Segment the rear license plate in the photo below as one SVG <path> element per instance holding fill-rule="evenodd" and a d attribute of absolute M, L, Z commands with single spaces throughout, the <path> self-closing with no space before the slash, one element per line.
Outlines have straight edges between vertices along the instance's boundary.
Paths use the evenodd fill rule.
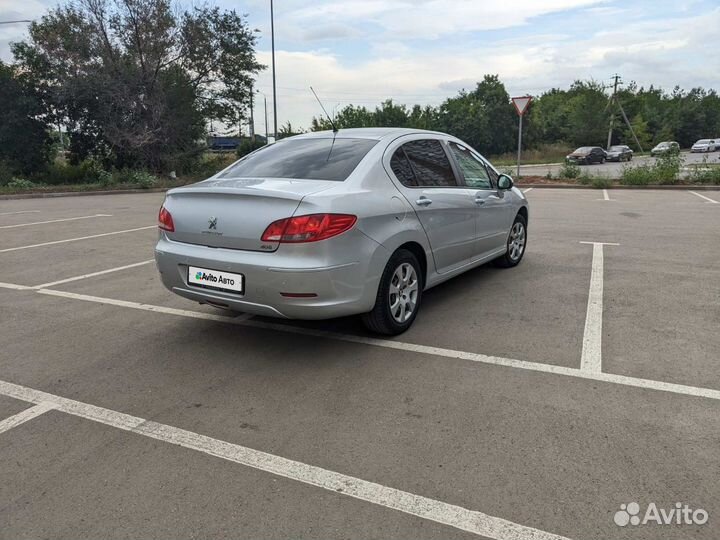
<path fill-rule="evenodd" d="M 189 285 L 210 289 L 242 294 L 244 291 L 244 276 L 240 274 L 190 266 L 188 268 L 188 281 Z"/>

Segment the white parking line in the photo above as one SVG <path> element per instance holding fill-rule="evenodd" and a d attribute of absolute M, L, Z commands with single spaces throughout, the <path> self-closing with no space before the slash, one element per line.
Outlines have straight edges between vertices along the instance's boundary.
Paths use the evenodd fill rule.
<path fill-rule="evenodd" d="M 0 225 L 0 229 L 7 229 L 38 225 L 55 223 L 71 221 L 88 219 L 102 217 L 112 217 L 112 215 L 106 214 L 94 214 L 96 215 L 81 216 L 77 217 L 52 220 L 45 221 L 11 225 L 1 226 Z"/>
<path fill-rule="evenodd" d="M 720 204 L 719 202 L 701 194 L 694 191 L 689 191 L 689 193 L 691 193 L 711 203 L 716 204 Z"/>
<path fill-rule="evenodd" d="M 192 318 L 218 321 L 224 323 L 315 337 L 321 337 L 341 341 L 412 352 L 438 357 L 463 360 L 487 364 L 604 382 L 626 386 L 656 390 L 682 395 L 706 398 L 720 401 L 720 390 L 682 385 L 659 381 L 591 371 L 584 371 L 580 369 L 486 355 L 476 353 L 367 337 L 344 334 L 282 324 L 243 319 L 127 301 L 40 288 L 37 293 L 72 299 Z"/>
<path fill-rule="evenodd" d="M 32 213 L 38 213 L 41 211 L 37 210 L 26 210 L 24 211 L 18 211 L 6 212 L 0 213 L 0 216 L 10 215 L 14 215 Z"/>
<path fill-rule="evenodd" d="M 602 372 L 602 356 L 601 352 L 602 338 L 603 292 L 603 245 L 619 245 L 594 242 L 580 242 L 593 245 L 593 254 L 590 284 L 584 331 L 581 359 L 581 371 Z"/>
<path fill-rule="evenodd" d="M 531 187 L 526 189 L 525 190 L 524 188 L 523 193 L 527 193 L 535 188 Z"/>
<path fill-rule="evenodd" d="M 52 404 L 45 401 L 40 401 L 34 406 L 24 410 L 12 416 L 0 421 L 0 433 L 5 432 L 34 418 L 56 407 Z"/>
<path fill-rule="evenodd" d="M 78 276 L 34 286 L 31 288 L 36 289 L 46 288 L 75 281 L 107 274 L 133 268 L 149 264 L 155 261 L 151 259 L 145 261 L 118 267 L 96 272 Z"/>
<path fill-rule="evenodd" d="M 10 289 L 15 290 L 28 290 L 33 288 L 30 286 L 21 285 L 9 283 L 0 282 L 0 288 Z"/>
<path fill-rule="evenodd" d="M 483 513 L 322 468 L 199 434 L 172 426 L 163 424 L 0 380 L 0 394 L 32 403 L 49 403 L 62 412 L 164 442 L 196 451 L 215 457 L 323 489 L 344 496 L 350 497 L 492 539 L 499 540 L 569 540 L 560 536 Z"/>
<path fill-rule="evenodd" d="M 46 246 L 72 242 L 109 236 L 156 228 L 157 224 L 149 226 L 112 232 L 93 235 L 62 240 L 47 242 L 36 244 L 16 247 L 10 248 L 0 249 L 0 253 L 3 253 Z"/>

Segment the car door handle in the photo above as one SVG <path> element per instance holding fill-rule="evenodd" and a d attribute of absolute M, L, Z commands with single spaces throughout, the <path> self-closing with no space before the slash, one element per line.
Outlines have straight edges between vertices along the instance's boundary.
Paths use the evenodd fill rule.
<path fill-rule="evenodd" d="M 426 197 L 422 197 L 415 201 L 418 206 L 427 206 L 431 204 L 432 204 L 432 200 Z"/>
<path fill-rule="evenodd" d="M 482 198 L 478 197 L 475 198 L 475 203 L 481 205 L 485 204 L 486 200 Z"/>

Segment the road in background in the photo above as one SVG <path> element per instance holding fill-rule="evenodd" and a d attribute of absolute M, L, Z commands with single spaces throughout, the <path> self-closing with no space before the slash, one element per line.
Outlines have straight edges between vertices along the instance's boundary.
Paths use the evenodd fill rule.
<path fill-rule="evenodd" d="M 638 156 L 631 159 L 633 161 L 620 163 L 616 162 L 606 162 L 605 164 L 581 165 L 581 172 L 586 173 L 592 176 L 601 176 L 614 179 L 620 178 L 625 167 L 634 167 L 640 165 L 650 164 L 654 163 L 657 159 L 647 156 Z M 556 178 L 563 165 L 562 163 L 554 163 L 552 164 L 530 165 L 521 166 L 521 176 L 545 176 L 549 173 Z M 706 153 L 696 153 L 684 152 L 681 154 L 684 161 L 684 165 L 691 165 L 702 164 L 704 159 L 707 159 L 707 163 L 720 164 L 720 152 Z M 509 166 L 503 167 L 499 167 L 502 171 L 512 168 Z M 513 176 L 515 171 L 512 167 Z"/>

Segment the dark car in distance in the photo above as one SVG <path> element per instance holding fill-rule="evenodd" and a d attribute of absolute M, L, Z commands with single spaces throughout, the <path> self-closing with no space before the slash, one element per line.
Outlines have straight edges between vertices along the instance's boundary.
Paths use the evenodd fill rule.
<path fill-rule="evenodd" d="M 600 147 L 585 146 L 577 149 L 566 157 L 566 161 L 569 163 L 574 163 L 580 165 L 589 165 L 595 163 L 604 163 L 607 158 L 607 153 Z"/>
<path fill-rule="evenodd" d="M 632 160 L 633 154 L 633 150 L 626 145 L 614 145 L 609 148 L 606 153 L 607 157 L 606 156 L 607 161 L 615 161 L 619 162 L 628 161 Z"/>

